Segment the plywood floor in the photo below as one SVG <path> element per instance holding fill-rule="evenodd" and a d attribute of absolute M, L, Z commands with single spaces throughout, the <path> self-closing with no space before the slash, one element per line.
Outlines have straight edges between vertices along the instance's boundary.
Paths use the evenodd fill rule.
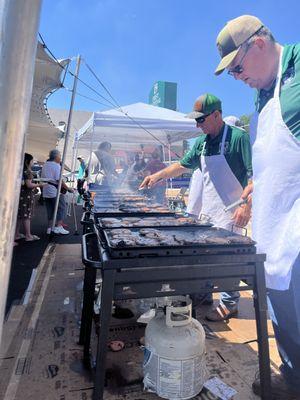
<path fill-rule="evenodd" d="M 30 303 L 20 309 L 15 309 L 6 324 L 0 363 L 0 400 L 86 400 L 91 399 L 93 384 L 89 374 L 82 366 L 82 347 L 77 344 L 79 331 L 83 271 L 80 244 L 56 244 L 49 248 L 39 268 L 37 280 L 30 296 Z M 256 333 L 252 301 L 250 293 L 244 293 L 241 299 L 239 316 L 228 323 L 209 323 L 202 320 L 207 334 L 207 364 L 210 376 L 217 376 L 238 392 L 234 399 L 239 400 L 258 399 L 251 393 L 251 384 L 258 369 L 258 363 L 255 340 Z M 108 352 L 107 388 L 104 399 L 111 400 L 125 399 L 129 400 L 158 399 L 156 395 L 143 392 L 141 384 L 141 367 L 143 354 L 138 341 L 143 335 L 143 327 L 137 325 L 134 318 L 128 321 L 112 319 L 111 337 L 123 340 L 126 345 L 123 351 L 116 353 Z M 270 325 L 270 343 L 272 364 L 275 370 L 279 364 L 279 360 Z M 197 311 L 200 321 L 207 309 L 202 308 Z M 200 394 L 194 399 L 206 399 Z"/>

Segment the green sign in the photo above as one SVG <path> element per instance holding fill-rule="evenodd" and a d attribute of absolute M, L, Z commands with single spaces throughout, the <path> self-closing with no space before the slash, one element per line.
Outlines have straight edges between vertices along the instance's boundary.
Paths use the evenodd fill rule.
<path fill-rule="evenodd" d="M 176 111 L 177 107 L 177 83 L 161 81 L 154 82 L 154 84 L 150 92 L 149 99 L 149 104 L 156 106 L 170 109 Z"/>

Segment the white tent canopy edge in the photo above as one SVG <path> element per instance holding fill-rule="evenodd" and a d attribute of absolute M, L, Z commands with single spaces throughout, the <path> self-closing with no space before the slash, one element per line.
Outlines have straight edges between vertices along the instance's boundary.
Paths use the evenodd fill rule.
<path fill-rule="evenodd" d="M 142 103 L 136 103 L 126 106 L 122 106 L 121 110 L 114 109 L 103 112 L 95 112 L 90 119 L 79 131 L 76 138 L 78 149 L 85 149 L 89 148 L 92 142 L 93 151 L 101 142 L 106 141 L 111 142 L 115 149 L 125 149 L 126 145 L 143 144 L 155 144 L 160 145 L 159 141 L 167 145 L 197 137 L 201 132 L 195 125 L 195 121 L 185 118 L 184 114 L 171 110 Z"/>

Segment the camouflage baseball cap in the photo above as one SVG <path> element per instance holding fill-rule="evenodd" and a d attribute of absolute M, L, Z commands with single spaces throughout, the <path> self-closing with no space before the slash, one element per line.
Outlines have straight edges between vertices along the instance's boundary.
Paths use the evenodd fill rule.
<path fill-rule="evenodd" d="M 228 22 L 218 35 L 216 43 L 221 57 L 221 61 L 215 71 L 215 74 L 218 75 L 222 73 L 230 64 L 233 61 L 239 50 L 241 45 L 258 31 L 264 26 L 263 24 L 257 17 L 249 15 L 243 15 Z"/>
<path fill-rule="evenodd" d="M 199 97 L 195 102 L 193 112 L 190 113 L 186 115 L 187 118 L 194 119 L 207 115 L 217 110 L 221 112 L 222 108 L 221 100 L 212 94 L 206 93 Z"/>

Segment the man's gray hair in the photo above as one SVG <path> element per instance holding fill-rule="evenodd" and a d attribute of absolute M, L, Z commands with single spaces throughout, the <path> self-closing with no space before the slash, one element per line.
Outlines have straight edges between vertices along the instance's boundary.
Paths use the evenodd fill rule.
<path fill-rule="evenodd" d="M 54 149 L 50 151 L 49 154 L 49 160 L 52 161 L 59 155 L 60 155 L 60 151 L 56 149 Z"/>
<path fill-rule="evenodd" d="M 275 43 L 276 42 L 274 37 L 270 29 L 265 26 L 263 26 L 252 36 L 243 44 L 246 45 L 250 45 L 258 38 L 264 38 L 273 43 Z"/>

